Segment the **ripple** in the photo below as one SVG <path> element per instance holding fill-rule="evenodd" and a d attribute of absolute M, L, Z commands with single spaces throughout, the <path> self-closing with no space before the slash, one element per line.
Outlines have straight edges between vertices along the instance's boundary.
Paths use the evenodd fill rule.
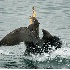
<path fill-rule="evenodd" d="M 2 1 L 6 1 L 4 0 L 0 0 L 0 1 L 4 2 Z"/>
<path fill-rule="evenodd" d="M 57 28 L 57 30 L 61 30 L 68 29 L 64 27 L 62 28 Z"/>
<path fill-rule="evenodd" d="M 40 29 L 44 28 L 45 29 L 46 29 L 51 32 L 51 33 L 56 35 L 56 34 L 60 37 L 62 41 L 65 41 L 62 46 L 62 48 L 55 51 L 49 54 L 46 54 L 37 56 L 33 56 L 32 59 L 30 57 L 26 57 L 29 59 L 25 59 L 23 55 L 24 51 L 25 51 L 24 46 L 25 48 L 25 45 L 21 44 L 14 46 L 2 46 L 1 45 L 0 50 L 4 50 L 2 51 L 0 51 L 1 52 L 0 55 L 0 68 L 10 68 L 14 69 L 17 68 L 26 69 L 24 68 L 28 69 L 29 68 L 36 69 L 40 68 L 38 69 L 46 68 L 44 69 L 48 68 L 47 69 L 53 68 L 51 69 L 58 68 L 70 68 L 70 41 L 69 37 L 70 39 L 70 22 L 69 24 L 70 20 L 69 21 L 70 17 L 70 0 L 25 0 L 27 1 L 21 0 L 0 0 L 1 4 L 0 5 L 0 17 L 1 15 L 0 20 L 0 39 L 2 38 L 8 33 L 12 30 L 17 28 L 21 26 L 21 25 L 25 26 L 27 25 L 26 22 L 29 21 L 28 16 L 32 14 L 31 13 L 30 11 L 32 11 L 32 6 L 35 6 L 37 14 L 37 19 L 40 20 L 41 23 L 45 23 L 43 24 L 41 24 L 41 28 Z M 42 32 L 40 32 L 40 36 L 42 36 Z M 20 23 L 18 26 L 17 23 Z"/>
<path fill-rule="evenodd" d="M 16 2 L 23 2 L 23 0 L 19 0 Z"/>
<path fill-rule="evenodd" d="M 46 9 L 51 10 L 60 10 L 62 8 L 60 7 L 49 7 Z"/>
<path fill-rule="evenodd" d="M 0 20 L 0 24 L 4 23 L 5 22 L 1 22 Z"/>

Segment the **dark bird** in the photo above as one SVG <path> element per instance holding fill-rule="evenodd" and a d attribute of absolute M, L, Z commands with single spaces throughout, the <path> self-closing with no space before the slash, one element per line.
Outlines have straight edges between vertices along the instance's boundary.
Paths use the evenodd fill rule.
<path fill-rule="evenodd" d="M 38 21 L 36 18 L 33 18 L 34 23 L 30 25 L 27 27 L 21 27 L 17 29 L 14 30 L 5 36 L 0 42 L 0 46 L 3 45 L 10 46 L 19 44 L 21 42 L 33 42 L 34 45 L 37 40 L 36 38 L 39 36 L 38 33 L 38 29 L 37 28 L 38 28 L 40 23 Z M 37 29 L 37 31 L 35 30 Z"/>
<path fill-rule="evenodd" d="M 35 46 L 33 42 L 29 43 L 30 42 L 25 42 L 26 48 L 27 46 L 25 53 L 23 54 L 28 55 L 31 53 L 34 54 L 40 53 L 39 54 L 46 52 L 44 53 L 49 53 L 49 50 L 52 50 L 53 46 L 55 49 L 60 48 L 61 48 L 62 43 L 59 37 L 53 36 L 47 31 L 43 29 L 42 28 L 43 36 L 41 40 L 39 37 L 36 43 L 36 44 Z"/>
<path fill-rule="evenodd" d="M 31 54 L 29 53 L 35 54 L 39 53 L 40 54 L 44 52 L 47 53 L 50 51 L 48 50 L 52 50 L 53 45 L 55 49 L 60 48 L 61 48 L 62 43 L 59 37 L 53 36 L 47 31 L 43 29 L 42 28 L 43 36 L 41 39 L 39 36 L 39 24 L 40 24 L 36 18 L 34 17 L 32 17 L 33 21 L 33 24 L 31 24 L 27 27 L 21 27 L 17 29 L 14 30 L 5 36 L 0 42 L 0 47 L 2 45 L 11 46 L 19 44 L 20 42 L 24 42 L 25 46 L 26 44 L 26 49 L 24 54 L 27 55 Z"/>

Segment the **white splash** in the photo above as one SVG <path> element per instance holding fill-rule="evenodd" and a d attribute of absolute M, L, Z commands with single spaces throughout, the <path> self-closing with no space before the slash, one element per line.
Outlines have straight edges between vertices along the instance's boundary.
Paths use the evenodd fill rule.
<path fill-rule="evenodd" d="M 64 47 L 65 48 L 61 48 L 56 50 L 49 53 L 43 53 L 42 55 L 38 54 L 37 55 L 31 54 L 31 56 L 24 57 L 27 59 L 35 61 L 42 61 L 42 62 L 47 60 L 48 59 L 53 59 L 58 56 L 64 58 L 68 58 L 69 60 L 70 56 L 70 48 L 66 47 L 68 48 Z"/>
<path fill-rule="evenodd" d="M 0 50 L 0 54 L 7 55 L 9 55 L 9 51 L 8 50 L 4 51 L 6 50 Z"/>

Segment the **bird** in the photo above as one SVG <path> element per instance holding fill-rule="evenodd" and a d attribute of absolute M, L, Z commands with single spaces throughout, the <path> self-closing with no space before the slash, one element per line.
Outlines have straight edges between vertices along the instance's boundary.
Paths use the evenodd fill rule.
<path fill-rule="evenodd" d="M 39 26 L 40 24 L 38 20 L 36 19 L 38 18 L 32 17 L 33 23 L 31 24 L 27 27 L 21 27 L 14 30 L 6 35 L 0 42 L 0 48 L 2 45 L 7 46 L 11 46 L 19 44 L 22 42 L 24 42 L 24 43 L 26 47 L 26 49 L 24 55 L 30 55 L 30 53 L 35 54 L 39 54 L 37 53 L 41 54 L 45 52 L 45 53 L 49 53 L 49 50 L 52 50 L 53 45 L 56 50 L 59 48 L 61 48 L 62 44 L 62 42 L 59 37 L 55 36 L 54 36 L 46 30 L 44 29 L 42 29 L 43 34 L 42 38 L 40 37 L 39 36 Z"/>
<path fill-rule="evenodd" d="M 38 30 L 36 30 L 39 26 L 40 23 L 39 23 L 37 19 L 33 18 L 34 21 L 35 22 L 27 27 L 21 27 L 14 30 L 5 36 L 0 42 L 0 47 L 2 45 L 7 46 L 11 46 L 19 44 L 21 42 L 33 42 L 35 45 L 35 42 L 38 40 L 36 40 L 39 35 L 38 34 Z M 31 32 L 31 30 L 32 30 L 32 31 Z"/>

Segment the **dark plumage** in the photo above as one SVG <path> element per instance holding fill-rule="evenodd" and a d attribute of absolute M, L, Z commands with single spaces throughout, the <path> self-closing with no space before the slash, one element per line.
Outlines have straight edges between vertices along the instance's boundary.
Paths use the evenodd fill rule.
<path fill-rule="evenodd" d="M 35 41 L 34 37 L 35 38 L 32 32 L 26 27 L 21 27 L 17 29 L 16 29 L 8 34 L 0 41 L 0 45 L 5 45 L 9 46 L 19 44 L 19 43 L 24 41 L 33 42 L 33 38 Z"/>
<path fill-rule="evenodd" d="M 26 46 L 25 55 L 29 54 L 28 55 L 31 53 L 35 54 L 39 53 L 40 54 L 44 52 L 48 53 L 49 51 L 50 50 L 51 50 L 54 45 L 54 47 L 55 49 L 60 48 L 61 48 L 62 42 L 59 40 L 61 39 L 55 36 L 52 36 L 49 32 L 43 29 L 42 28 L 43 36 L 40 40 L 39 33 L 39 24 L 40 24 L 36 18 L 32 17 L 33 21 L 33 24 L 32 24 L 27 27 L 21 27 L 17 29 L 14 30 L 5 36 L 0 42 L 0 46 L 3 45 L 11 46 L 12 45 L 16 45 L 20 43 L 20 42 L 24 42 Z"/>
<path fill-rule="evenodd" d="M 29 25 L 28 27 L 31 32 L 32 30 L 32 33 L 36 36 L 34 37 L 39 38 L 39 24 L 40 24 L 36 18 L 34 17 L 32 17 L 33 21 L 33 24 Z"/>
<path fill-rule="evenodd" d="M 54 36 L 53 36 L 47 31 L 43 29 L 42 32 L 43 32 L 43 36 L 42 39 L 39 38 L 35 46 L 33 43 L 27 43 L 29 42 L 26 43 L 27 49 L 26 47 L 25 55 L 28 54 L 29 55 L 31 53 L 35 54 L 39 53 L 40 54 L 44 52 L 47 53 L 50 51 L 48 50 L 52 50 L 53 45 L 55 49 L 60 48 L 61 48 L 62 43 L 58 37 Z"/>
<path fill-rule="evenodd" d="M 53 36 L 47 31 L 43 29 L 42 31 L 43 33 L 42 41 L 43 39 L 43 44 L 42 49 L 43 47 L 44 52 L 49 52 L 49 50 L 51 50 L 54 45 L 54 47 L 55 49 L 60 48 L 61 48 L 62 43 L 59 37 L 55 36 Z"/>
<path fill-rule="evenodd" d="M 33 42 L 33 44 L 35 44 L 37 40 L 36 37 L 40 36 L 38 35 L 40 33 L 37 33 L 37 34 L 35 33 L 39 31 L 35 31 L 37 30 L 35 29 L 39 27 L 39 23 L 37 19 L 33 18 L 34 20 L 34 21 L 33 25 L 29 25 L 28 27 L 21 27 L 17 29 L 14 30 L 8 34 L 0 41 L 0 45 L 8 45 L 6 46 L 16 45 L 20 43 L 21 42 Z M 32 31 L 33 31 L 33 32 L 32 33 Z"/>

